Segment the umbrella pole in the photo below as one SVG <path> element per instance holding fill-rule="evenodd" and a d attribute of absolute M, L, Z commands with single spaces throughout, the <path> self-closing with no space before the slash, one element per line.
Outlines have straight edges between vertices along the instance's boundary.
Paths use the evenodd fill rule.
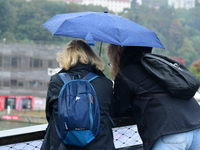
<path fill-rule="evenodd" d="M 100 57 L 102 48 L 102 41 L 100 45 L 99 57 Z"/>

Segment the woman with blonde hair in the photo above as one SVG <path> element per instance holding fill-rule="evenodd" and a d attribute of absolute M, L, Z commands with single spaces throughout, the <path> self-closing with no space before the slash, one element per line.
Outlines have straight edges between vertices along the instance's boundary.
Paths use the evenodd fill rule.
<path fill-rule="evenodd" d="M 151 53 L 153 47 L 127 46 L 123 47 L 115 45 L 109 44 L 107 54 L 111 64 L 111 74 L 114 81 L 114 94 L 116 99 L 117 109 L 118 116 L 134 116 L 138 129 L 141 138 L 143 142 L 144 150 L 200 150 L 200 107 L 195 98 L 187 99 L 176 98 L 170 95 L 170 94 L 165 88 L 146 71 L 141 62 L 142 56 L 146 53 Z"/>
<path fill-rule="evenodd" d="M 60 67 L 66 69 L 64 70 L 68 70 L 72 67 L 73 67 L 79 63 L 85 64 L 89 64 L 93 66 L 98 70 L 103 71 L 104 66 L 102 61 L 100 59 L 95 53 L 86 43 L 81 40 L 72 40 L 62 52 L 57 53 L 57 60 L 59 63 Z"/>
<path fill-rule="evenodd" d="M 111 102 L 112 96 L 112 81 L 105 77 L 103 73 L 103 64 L 99 57 L 95 53 L 84 41 L 80 40 L 72 40 L 62 52 L 57 53 L 57 60 L 59 64 L 62 69 L 59 73 L 63 73 L 67 72 L 71 77 L 77 74 L 82 78 L 90 72 L 91 72 L 96 74 L 100 76 L 90 82 L 94 88 L 96 92 L 99 104 L 100 110 L 100 125 L 101 131 L 99 135 L 87 145 L 83 147 L 79 147 L 67 145 L 63 143 L 57 134 L 56 129 L 58 126 L 58 96 L 61 89 L 64 83 L 61 79 L 58 74 L 53 75 L 50 80 L 46 100 L 46 116 L 48 123 L 48 125 L 42 146 L 40 150 L 115 150 L 113 139 L 113 135 L 109 117 L 109 110 Z"/>

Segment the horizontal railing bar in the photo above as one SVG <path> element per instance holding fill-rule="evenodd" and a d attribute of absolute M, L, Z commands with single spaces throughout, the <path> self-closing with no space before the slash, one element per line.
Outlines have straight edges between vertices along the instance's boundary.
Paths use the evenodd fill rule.
<path fill-rule="evenodd" d="M 113 118 L 113 123 L 114 121 L 115 125 L 114 127 L 119 127 L 131 125 L 135 125 L 136 123 L 133 117 L 124 117 L 122 118 Z"/>
<path fill-rule="evenodd" d="M 26 127 L 13 129 L 0 131 L 0 146 L 5 145 L 17 143 L 23 142 L 36 140 L 41 139 L 43 139 L 45 135 L 45 131 L 47 126 L 47 124 L 43 124 L 41 125 L 37 125 Z M 116 126 L 112 126 L 115 127 L 120 127 L 124 126 L 133 125 L 135 124 L 134 119 L 130 117 L 126 117 L 124 118 L 114 118 L 113 121 L 114 122 Z"/>
<path fill-rule="evenodd" d="M 11 136 L 15 135 L 13 136 L 19 135 L 31 133 L 35 132 L 42 131 L 46 130 L 47 124 L 43 124 L 41 125 L 36 125 L 25 127 L 18 128 L 6 130 L 0 131 L 0 138 L 5 137 Z"/>
<path fill-rule="evenodd" d="M 37 125 L 26 127 L 13 129 L 0 131 L 0 146 L 5 145 L 11 144 L 18 143 L 22 142 L 35 140 L 42 139 L 44 138 L 45 132 L 47 125 L 48 124 L 45 124 L 41 125 Z"/>
<path fill-rule="evenodd" d="M 130 147 L 118 148 L 116 149 L 121 150 L 143 150 L 143 145 L 141 144 L 139 145 L 135 145 Z"/>

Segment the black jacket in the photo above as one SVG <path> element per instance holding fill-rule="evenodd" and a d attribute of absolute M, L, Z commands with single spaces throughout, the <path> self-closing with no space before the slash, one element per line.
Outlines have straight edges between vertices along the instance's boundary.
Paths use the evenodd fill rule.
<path fill-rule="evenodd" d="M 144 150 L 150 150 L 152 146 L 157 139 L 163 135 L 178 133 L 192 130 L 200 128 L 200 107 L 194 98 L 188 99 L 188 100 L 176 98 L 169 96 L 148 96 L 147 93 L 167 93 L 167 91 L 156 82 L 148 73 L 143 67 L 141 63 L 138 58 L 138 61 L 133 61 L 129 62 L 124 65 L 122 70 L 115 80 L 115 85 L 114 89 L 115 97 L 119 98 L 121 102 L 121 106 L 120 112 L 121 114 L 125 112 L 130 105 L 132 108 L 133 114 L 138 126 L 139 133 L 142 139 L 144 147 Z M 143 95 L 143 97 L 139 97 L 138 95 Z"/>
<path fill-rule="evenodd" d="M 58 74 L 53 75 L 50 80 L 46 101 L 46 117 L 48 122 L 48 126 L 46 130 L 46 134 L 42 145 L 41 150 L 115 150 L 114 144 L 113 141 L 113 135 L 111 126 L 110 121 L 108 116 L 109 114 L 109 109 L 112 97 L 113 90 L 112 89 L 112 82 L 104 76 L 104 74 L 90 65 L 80 64 L 80 63 L 66 72 L 68 72 L 72 77 L 74 74 L 78 74 L 82 77 L 85 76 L 88 72 L 93 72 L 100 76 L 91 82 L 96 92 L 99 101 L 100 111 L 101 120 L 100 125 L 102 130 L 99 136 L 90 143 L 84 147 L 83 148 L 71 146 L 66 145 L 61 141 L 56 132 L 55 125 L 59 126 L 58 125 L 58 117 L 57 119 L 58 111 L 58 96 L 61 89 L 63 85 L 63 83 Z M 63 69 L 59 72 L 65 72 L 67 71 Z"/>

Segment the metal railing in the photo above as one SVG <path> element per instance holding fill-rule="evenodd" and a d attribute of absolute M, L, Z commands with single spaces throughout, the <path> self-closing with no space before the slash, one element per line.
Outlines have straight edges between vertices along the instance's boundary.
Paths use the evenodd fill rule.
<path fill-rule="evenodd" d="M 45 130 L 47 126 L 47 124 L 41 124 L 43 125 L 39 125 L 26 127 L 14 129 L 0 131 L 0 150 L 39 150 L 42 144 L 45 133 Z M 143 150 L 142 147 L 142 142 L 138 133 L 137 128 L 132 118 L 116 118 L 118 119 L 113 119 L 116 125 L 117 126 L 112 128 L 114 137 L 114 141 L 116 149 L 123 150 Z"/>

